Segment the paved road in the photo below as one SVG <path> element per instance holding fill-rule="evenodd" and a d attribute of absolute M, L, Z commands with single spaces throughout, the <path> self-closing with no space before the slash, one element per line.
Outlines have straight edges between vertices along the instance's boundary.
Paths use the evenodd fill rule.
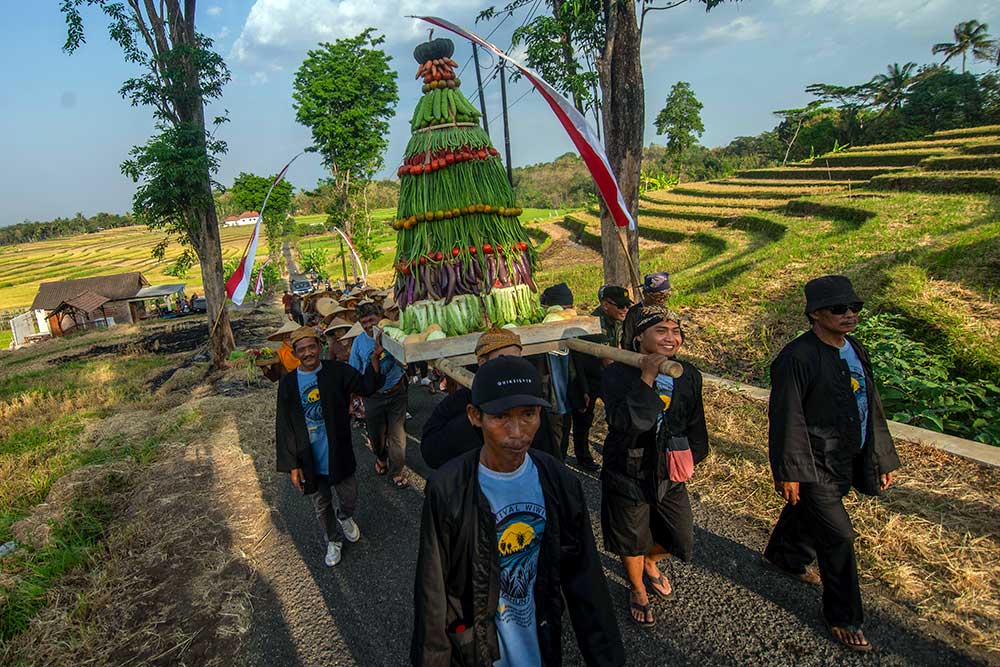
<path fill-rule="evenodd" d="M 420 456 L 417 443 L 423 419 L 438 400 L 424 389 L 411 387 L 408 457 L 414 487 L 399 491 L 372 473 L 373 454 L 358 443 L 360 503 L 357 519 L 363 535 L 359 544 L 345 546 L 342 563 L 331 569 L 322 565 L 323 549 L 309 500 L 299 495 L 282 474 L 269 492 L 276 527 L 255 556 L 260 574 L 249 641 L 243 653 L 243 663 L 251 667 L 279 665 L 407 665 L 412 618 L 412 590 L 423 481 L 429 471 Z M 865 657 L 843 651 L 828 640 L 819 615 L 819 592 L 762 569 L 756 563 L 765 536 L 747 528 L 739 519 L 703 509 L 695 497 L 695 556 L 692 564 L 670 563 L 668 572 L 678 593 L 674 601 L 653 603 L 658 625 L 646 631 L 626 622 L 623 571 L 615 556 L 601 553 L 631 665 L 818 665 L 974 665 L 969 657 L 914 629 L 913 616 L 886 601 L 867 600 L 867 634 L 880 650 Z M 581 472 L 599 545 L 599 485 L 596 477 Z M 565 665 L 582 664 L 567 617 L 564 623 Z"/>
<path fill-rule="evenodd" d="M 282 245 L 282 253 L 285 259 L 289 278 L 289 282 L 300 280 L 306 280 L 307 278 L 304 274 L 300 273 L 296 263 L 291 252 L 288 241 L 284 241 Z"/>

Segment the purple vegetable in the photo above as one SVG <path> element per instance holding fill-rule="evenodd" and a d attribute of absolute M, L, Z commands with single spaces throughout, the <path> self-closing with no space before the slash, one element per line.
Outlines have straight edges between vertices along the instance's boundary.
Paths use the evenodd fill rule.
<path fill-rule="evenodd" d="M 446 305 L 450 303 L 454 297 L 458 284 L 458 278 L 456 270 L 449 264 L 445 264 L 443 268 L 445 272 L 449 277 L 449 284 L 446 295 L 445 300 Z"/>
<path fill-rule="evenodd" d="M 504 287 L 511 285 L 511 278 L 509 274 L 506 261 L 504 257 L 496 257 L 496 260 L 498 272 L 498 278 Z"/>
<path fill-rule="evenodd" d="M 436 267 L 435 272 L 439 277 L 442 295 L 447 292 L 451 281 L 451 275 L 446 263 L 443 263 Z"/>

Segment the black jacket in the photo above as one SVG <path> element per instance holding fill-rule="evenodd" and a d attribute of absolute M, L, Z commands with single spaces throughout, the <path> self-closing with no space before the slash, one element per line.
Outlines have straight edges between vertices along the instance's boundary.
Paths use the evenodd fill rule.
<path fill-rule="evenodd" d="M 657 435 L 657 421 L 663 410 L 663 403 L 655 389 L 643 382 L 638 368 L 616 362 L 604 369 L 603 392 L 608 430 L 604 448 L 602 478 L 611 490 L 635 500 L 653 501 L 674 484 L 664 474 L 662 462 L 666 452 L 666 436 L 686 436 L 696 464 L 708 455 L 709 445 L 702 396 L 703 377 L 693 365 L 685 361 L 679 361 L 683 367 L 683 375 L 675 379 L 671 401 L 665 415 L 666 425 Z"/>
<path fill-rule="evenodd" d="M 425 490 L 414 596 L 414 630 L 411 646 L 411 663 L 423 667 L 450 666 L 491 667 L 500 654 L 495 619 L 499 598 L 500 568 L 494 516 L 478 482 L 479 449 L 449 462 L 429 478 Z M 542 661 L 548 667 L 561 666 L 561 620 L 565 599 L 580 649 L 587 665 L 622 665 L 625 661 L 624 649 L 593 536 L 581 482 L 554 457 L 528 450 L 538 470 L 546 508 L 546 521 L 535 584 L 536 624 Z M 465 632 L 455 632 L 460 624 L 466 626 Z"/>
<path fill-rule="evenodd" d="M 356 461 L 352 445 L 349 410 L 352 393 L 370 397 L 381 385 L 385 379 L 369 365 L 364 376 L 346 363 L 324 360 L 318 372 L 317 381 L 328 440 L 330 478 L 333 483 L 338 483 L 354 474 L 356 467 Z M 304 492 L 310 494 L 316 491 L 316 476 L 311 447 L 298 387 L 298 369 L 282 377 L 278 387 L 276 423 L 276 467 L 279 472 L 288 472 L 296 468 L 302 468 L 305 477 Z"/>
<path fill-rule="evenodd" d="M 452 459 L 466 452 L 483 447 L 482 431 L 469 422 L 466 409 L 471 402 L 471 390 L 460 386 L 458 390 L 438 403 L 424 424 L 420 446 L 422 456 L 426 464 L 435 470 Z M 547 410 L 541 410 L 541 423 L 532 445 L 532 449 L 556 456 L 556 448 L 551 441 L 551 432 L 548 422 L 549 416 Z"/>
<path fill-rule="evenodd" d="M 849 482 L 861 493 L 878 496 L 880 475 L 897 469 L 900 464 L 887 424 L 880 396 L 873 378 L 870 359 L 864 347 L 853 337 L 847 337 L 857 354 L 865 373 L 869 410 L 866 444 L 862 449 L 858 410 L 851 385 L 850 370 L 836 348 L 823 342 L 812 331 L 808 331 L 785 346 L 773 362 L 770 371 L 772 386 L 769 404 L 769 456 L 774 480 L 837 484 Z"/>

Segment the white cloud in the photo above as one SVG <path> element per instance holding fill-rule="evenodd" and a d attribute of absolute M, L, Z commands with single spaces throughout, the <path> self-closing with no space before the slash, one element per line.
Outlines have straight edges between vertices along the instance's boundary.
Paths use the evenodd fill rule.
<path fill-rule="evenodd" d="M 760 38 L 763 34 L 763 24 L 758 20 L 752 17 L 740 17 L 720 26 L 714 26 L 706 28 L 699 37 L 699 41 L 729 43 L 739 41 L 750 41 Z"/>
<path fill-rule="evenodd" d="M 776 5 L 804 15 L 832 14 L 837 18 L 848 23 L 864 22 L 875 19 L 892 20 L 896 26 L 920 24 L 954 15 L 958 4 L 967 4 L 967 10 L 973 14 L 987 10 L 989 3 L 980 1 L 960 3 L 954 0 L 775 0 Z"/>
<path fill-rule="evenodd" d="M 212 16 L 216 16 L 220 15 L 223 11 L 222 7 L 218 5 L 212 5 L 207 8 L 208 15 Z"/>
<path fill-rule="evenodd" d="M 390 39 L 410 41 L 426 33 L 427 25 L 406 16 L 433 14 L 446 16 L 458 9 L 469 9 L 478 6 L 473 0 L 403 0 L 393 3 L 376 0 L 256 0 L 249 12 L 241 33 L 234 43 L 230 57 L 236 63 L 256 68 L 265 63 L 284 62 L 290 58 L 301 58 L 303 51 L 319 42 L 355 36 L 367 27 L 374 27 Z"/>

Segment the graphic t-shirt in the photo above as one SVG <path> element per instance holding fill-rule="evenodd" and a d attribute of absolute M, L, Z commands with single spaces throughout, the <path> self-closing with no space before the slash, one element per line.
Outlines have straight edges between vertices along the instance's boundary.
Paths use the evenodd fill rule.
<path fill-rule="evenodd" d="M 660 398 L 663 403 L 663 410 L 658 419 L 658 425 L 662 423 L 664 416 L 664 412 L 670 407 L 674 385 L 674 378 L 668 375 L 662 374 L 658 374 L 654 383 L 654 387 Z"/>
<path fill-rule="evenodd" d="M 537 469 L 530 456 L 526 456 L 523 464 L 512 473 L 499 473 L 479 464 L 479 484 L 495 516 L 500 568 L 500 595 L 495 619 L 500 647 L 500 659 L 493 664 L 498 667 L 541 666 L 541 659 L 536 626 L 534 588 L 542 539 L 546 523 L 546 509 Z"/>
<path fill-rule="evenodd" d="M 851 385 L 857 405 L 860 420 L 861 436 L 861 447 L 865 444 L 867 434 L 868 412 L 868 397 L 864 370 L 856 352 L 848 340 L 843 346 L 839 348 L 839 355 L 848 365 L 851 376 Z"/>
<path fill-rule="evenodd" d="M 317 381 L 317 371 L 307 372 L 300 367 L 297 374 L 299 393 L 307 427 L 315 466 L 316 473 L 320 475 L 329 475 L 328 440 Z"/>

